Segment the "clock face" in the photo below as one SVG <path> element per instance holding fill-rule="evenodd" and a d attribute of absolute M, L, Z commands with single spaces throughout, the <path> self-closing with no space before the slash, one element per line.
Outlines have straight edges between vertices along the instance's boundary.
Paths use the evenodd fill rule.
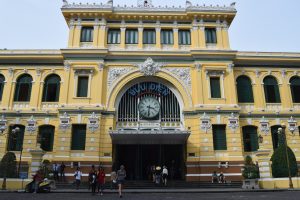
<path fill-rule="evenodd" d="M 144 97 L 140 102 L 138 106 L 139 111 L 141 116 L 147 119 L 150 119 L 155 117 L 159 114 L 160 108 L 160 104 L 156 98 L 152 97 Z"/>

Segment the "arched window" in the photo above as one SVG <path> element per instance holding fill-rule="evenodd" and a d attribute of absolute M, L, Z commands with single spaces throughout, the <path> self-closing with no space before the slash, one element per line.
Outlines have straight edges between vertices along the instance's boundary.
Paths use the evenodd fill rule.
<path fill-rule="evenodd" d="M 279 90 L 278 84 L 276 79 L 272 76 L 269 76 L 265 77 L 263 82 L 264 84 L 264 88 L 266 103 L 281 103 L 280 95 Z"/>
<path fill-rule="evenodd" d="M 237 78 L 236 83 L 237 81 L 237 86 L 238 102 L 241 103 L 252 103 L 254 102 L 252 86 L 251 79 L 246 76 L 241 76 Z"/>
<path fill-rule="evenodd" d="M 276 150 L 278 148 L 279 144 L 278 128 L 282 127 L 279 125 L 274 125 L 276 126 L 272 126 L 271 129 L 272 141 L 273 145 L 273 149 Z"/>
<path fill-rule="evenodd" d="M 243 134 L 244 150 L 246 152 L 253 152 L 258 150 L 259 146 L 258 147 L 258 142 L 257 127 L 253 126 L 245 126 L 241 129 L 243 130 Z"/>
<path fill-rule="evenodd" d="M 296 76 L 295 76 L 291 78 L 290 81 L 290 86 L 293 102 L 294 103 L 300 103 L 300 77 Z"/>
<path fill-rule="evenodd" d="M 21 102 L 29 102 L 30 100 L 31 94 L 32 82 L 32 78 L 31 76 L 26 74 L 21 76 L 17 79 L 16 88 L 15 90 L 14 101 Z"/>
<path fill-rule="evenodd" d="M 48 152 L 53 150 L 53 143 L 54 139 L 55 127 L 50 125 L 44 125 L 39 127 L 39 136 L 38 138 L 40 141 L 41 146 L 40 146 L 42 150 L 47 151 L 49 151 Z"/>
<path fill-rule="evenodd" d="M 59 101 L 60 87 L 60 82 L 61 80 L 59 76 L 57 75 L 49 75 L 45 80 L 43 91 L 43 96 L 42 101 L 45 102 L 57 102 Z"/>
<path fill-rule="evenodd" d="M 9 127 L 9 133 L 7 149 L 9 151 L 21 151 L 23 148 L 23 143 L 25 128 L 25 126 L 21 125 L 14 125 Z"/>
<path fill-rule="evenodd" d="M 5 81 L 5 77 L 1 74 L 0 75 L 0 101 L 2 100 L 4 85 Z"/>

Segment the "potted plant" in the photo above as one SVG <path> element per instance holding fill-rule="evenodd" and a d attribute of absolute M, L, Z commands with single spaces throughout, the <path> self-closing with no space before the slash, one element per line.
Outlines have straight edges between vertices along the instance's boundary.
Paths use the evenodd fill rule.
<path fill-rule="evenodd" d="M 242 175 L 244 177 L 243 184 L 243 189 L 259 189 L 258 179 L 259 177 L 259 167 L 255 164 L 253 162 L 252 158 L 249 156 L 248 155 L 245 159 L 245 164 L 243 168 Z"/>

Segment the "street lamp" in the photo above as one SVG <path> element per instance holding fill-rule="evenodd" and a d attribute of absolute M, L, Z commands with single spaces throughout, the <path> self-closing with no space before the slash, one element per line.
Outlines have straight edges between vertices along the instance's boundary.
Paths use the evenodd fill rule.
<path fill-rule="evenodd" d="M 278 128 L 278 134 L 282 134 L 282 136 L 284 140 L 285 146 L 285 150 L 287 162 L 288 169 L 289 179 L 289 188 L 292 189 L 293 189 L 293 184 L 291 176 L 290 167 L 289 158 L 288 153 L 287 140 L 285 132 L 285 128 L 286 128 L 285 124 L 282 124 L 280 128 Z"/>

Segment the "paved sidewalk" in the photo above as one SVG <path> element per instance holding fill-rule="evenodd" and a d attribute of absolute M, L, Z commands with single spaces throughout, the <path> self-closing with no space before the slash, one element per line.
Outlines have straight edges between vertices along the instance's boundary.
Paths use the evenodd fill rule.
<path fill-rule="evenodd" d="M 300 189 L 288 190 L 290 189 L 263 189 L 253 190 L 235 189 L 231 189 L 227 188 L 225 189 L 124 189 L 124 193 L 231 193 L 252 192 L 273 192 L 294 191 L 300 191 Z M 52 190 L 51 193 L 91 193 L 91 191 L 86 189 L 78 189 L 80 190 L 72 189 L 58 189 L 56 190 Z M 20 192 L 20 193 L 24 192 L 23 190 L 15 191 L 6 191 L 0 190 L 0 193 L 7 193 Z M 108 190 L 110 189 L 103 191 L 106 193 L 117 193 L 117 190 Z"/>

